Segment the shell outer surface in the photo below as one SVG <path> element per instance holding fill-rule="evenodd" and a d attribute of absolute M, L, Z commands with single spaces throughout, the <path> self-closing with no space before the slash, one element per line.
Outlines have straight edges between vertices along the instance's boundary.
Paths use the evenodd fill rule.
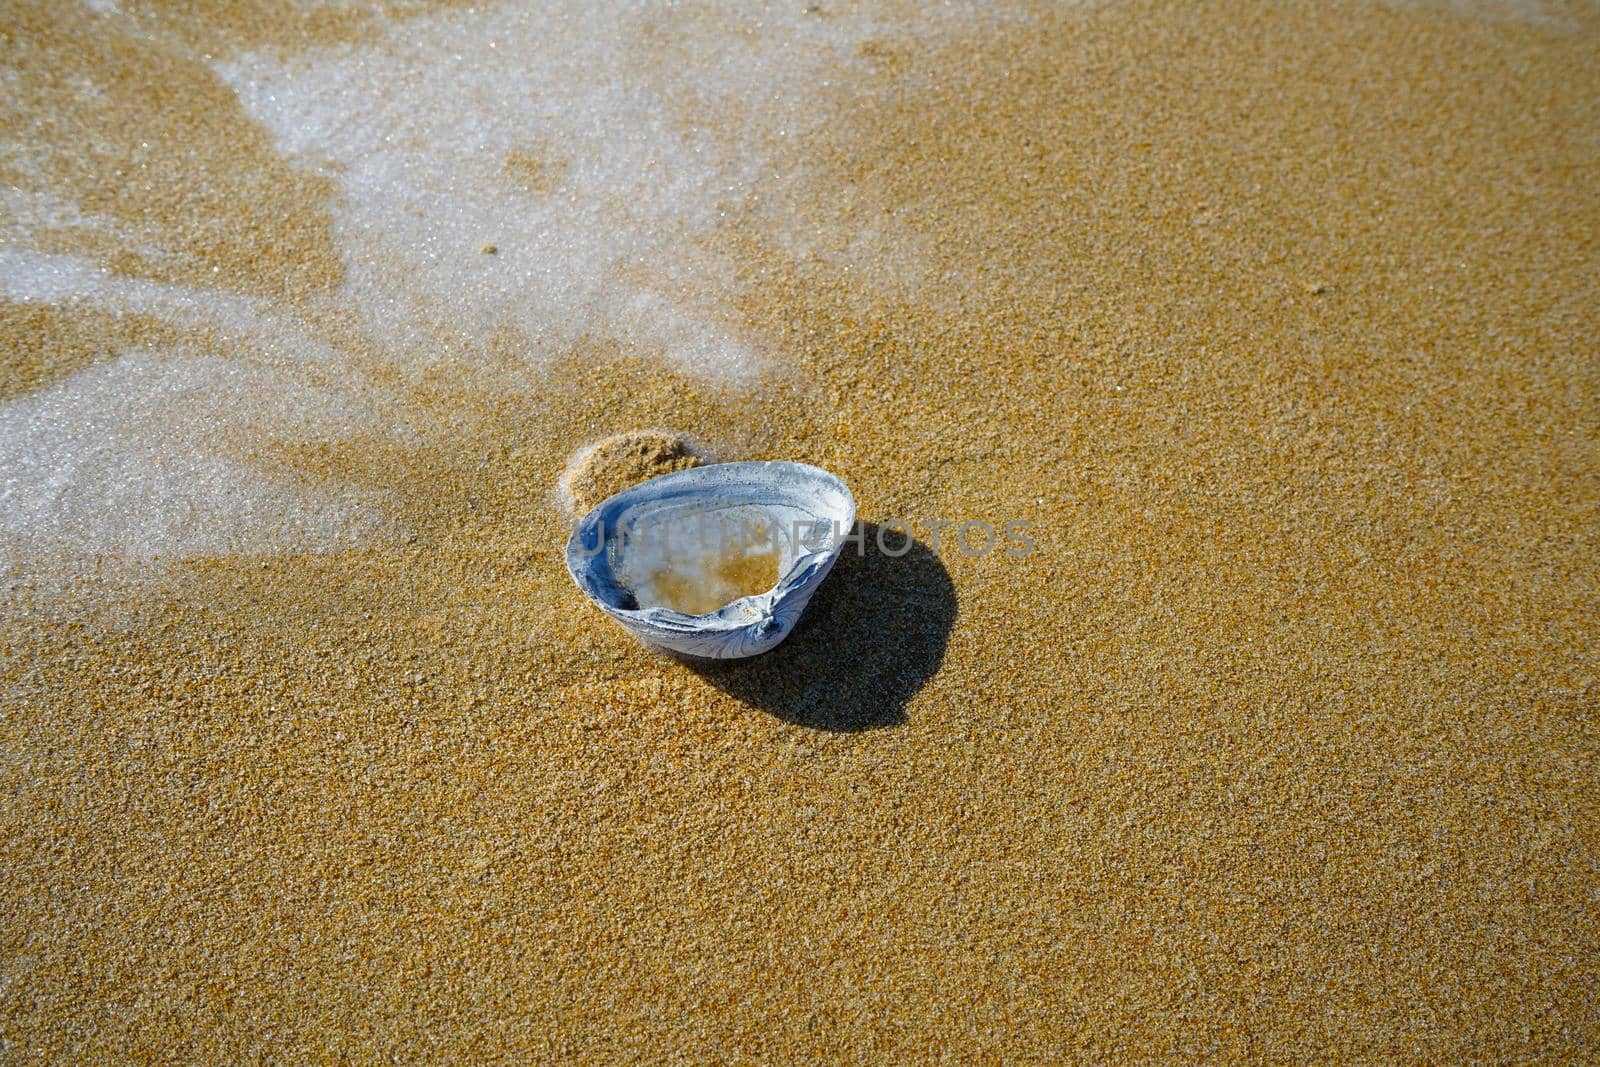
<path fill-rule="evenodd" d="M 663 475 L 638 484 L 607 498 L 578 521 L 567 543 L 567 568 L 578 587 L 600 608 L 645 643 L 679 654 L 708 659 L 744 658 L 768 651 L 787 637 L 836 560 L 855 519 L 855 498 L 842 480 L 821 468 L 783 460 L 714 464 Z M 692 615 L 661 606 L 642 606 L 617 575 L 617 561 L 641 528 L 648 532 L 652 520 L 675 515 L 748 515 L 755 512 L 771 518 L 780 534 L 778 581 L 770 591 L 737 599 L 710 614 Z"/>

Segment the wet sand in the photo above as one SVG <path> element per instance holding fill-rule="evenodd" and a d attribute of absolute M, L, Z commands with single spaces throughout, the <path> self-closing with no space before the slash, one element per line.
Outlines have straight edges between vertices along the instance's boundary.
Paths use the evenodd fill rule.
<path fill-rule="evenodd" d="M 8 141 L 41 117 L 58 124 L 47 181 L 85 201 L 137 152 L 137 126 L 159 113 L 167 173 L 114 192 L 120 240 L 59 227 L 28 239 L 96 259 L 118 276 L 209 285 L 290 308 L 433 437 L 239 445 L 284 476 L 384 500 L 382 530 L 336 549 L 65 562 L 34 547 L 8 557 L 1 628 L 0 1041 L 9 1058 L 909 1059 L 1591 1059 L 1600 1040 L 1600 733 L 1597 729 L 1600 313 L 1596 313 L 1600 22 L 1590 9 L 1287 4 L 1183 10 L 1135 2 L 1035 15 L 1028 25 L 938 44 L 887 30 L 818 99 L 824 133 L 770 144 L 784 195 L 733 207 L 710 241 L 739 267 L 727 298 L 742 331 L 773 356 L 757 387 L 708 381 L 597 335 L 527 377 L 513 328 L 415 376 L 394 375 L 326 300 L 342 280 L 322 179 L 288 167 L 192 57 L 202 51 L 303 47 L 300 23 L 265 37 L 271 17 L 151 15 L 151 39 L 101 37 L 112 71 L 186 70 L 153 97 L 115 96 L 131 117 L 68 101 L 38 40 L 111 31 L 19 7 L 5 59 L 33 88 L 3 107 Z M 828 467 L 852 485 L 864 521 L 908 520 L 920 542 L 904 557 L 845 557 L 794 636 L 762 660 L 699 670 L 646 652 L 583 600 L 564 572 L 557 481 L 578 447 L 641 426 L 686 431 L 724 458 L 794 458 Z M 0 398 L 24 400 L 125 348 L 205 346 L 248 360 L 249 340 L 167 318 L 111 317 L 63 302 L 6 304 Z M 931 547 L 931 520 L 1029 521 L 1037 550 L 1025 558 Z M 170 207 L 194 143 L 208 191 Z M 138 258 L 147 229 L 170 254 Z M 368 31 L 319 23 L 316 40 Z"/>

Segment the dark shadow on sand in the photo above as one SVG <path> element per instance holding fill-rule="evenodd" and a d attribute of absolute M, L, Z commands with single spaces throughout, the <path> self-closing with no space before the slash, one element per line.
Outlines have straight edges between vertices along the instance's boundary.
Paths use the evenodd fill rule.
<path fill-rule="evenodd" d="M 846 542 L 834 568 L 818 590 L 794 632 L 772 652 L 745 660 L 684 662 L 718 689 L 789 722 L 821 730 L 847 732 L 894 726 L 906 721 L 905 705 L 939 669 L 957 612 L 954 587 L 939 557 L 921 542 L 912 541 L 909 550 L 897 557 L 880 551 L 877 525 L 863 522 L 865 552 Z M 883 536 L 891 553 L 905 544 L 903 534 L 891 529 Z"/>

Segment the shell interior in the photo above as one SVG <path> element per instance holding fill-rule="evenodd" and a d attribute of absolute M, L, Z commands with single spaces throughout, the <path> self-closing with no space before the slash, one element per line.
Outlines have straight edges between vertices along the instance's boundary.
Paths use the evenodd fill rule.
<path fill-rule="evenodd" d="M 844 483 L 824 470 L 804 464 L 772 461 L 712 465 L 660 476 L 610 497 L 580 521 L 568 546 L 568 564 L 576 583 L 598 604 L 644 639 L 683 651 L 701 651 L 700 636 L 715 655 L 747 655 L 781 641 L 838 554 L 840 542 L 854 523 L 854 500 Z"/>

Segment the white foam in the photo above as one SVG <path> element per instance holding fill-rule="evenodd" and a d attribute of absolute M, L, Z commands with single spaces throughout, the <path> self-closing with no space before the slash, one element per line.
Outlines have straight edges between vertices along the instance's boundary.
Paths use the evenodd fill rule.
<path fill-rule="evenodd" d="M 230 351 L 106 353 L 110 360 L 0 406 L 0 544 L 17 556 L 66 550 L 143 557 L 229 552 L 328 550 L 341 547 L 386 526 L 378 497 L 337 486 L 319 486 L 275 472 L 276 458 L 285 446 L 346 440 L 358 435 L 415 441 L 405 422 L 388 415 L 383 396 L 296 321 L 255 300 L 217 291 L 118 277 L 80 258 L 8 250 L 0 253 L 0 294 L 15 301 L 82 305 L 113 313 L 146 313 L 175 324 L 214 327 Z"/>
<path fill-rule="evenodd" d="M 337 182 L 333 233 L 348 279 L 324 300 L 374 339 L 381 368 L 334 351 L 288 309 L 235 293 L 117 277 L 92 260 L 29 251 L 35 236 L 59 228 L 91 228 L 137 252 L 134 235 L 43 188 L 4 192 L 0 288 L 11 300 L 84 305 L 213 329 L 221 341 L 205 351 L 126 352 L 0 408 L 0 555 L 58 548 L 139 556 L 336 548 L 382 529 L 382 499 L 289 476 L 274 458 L 284 445 L 379 433 L 401 442 L 450 431 L 415 427 L 376 380 L 406 380 L 434 363 L 494 383 L 489 343 L 513 325 L 530 338 L 526 362 L 504 389 L 535 394 L 538 365 L 584 338 L 595 338 L 723 383 L 751 384 L 773 357 L 742 327 L 738 301 L 748 291 L 723 243 L 725 219 L 753 207 L 780 247 L 808 249 L 816 225 L 792 212 L 790 154 L 778 166 L 762 147 L 818 134 L 833 112 L 816 104 L 841 69 L 863 65 L 859 44 L 880 35 L 931 34 L 989 19 L 992 6 L 973 3 L 898 8 L 890 27 L 874 5 L 678 5 L 559 0 L 537 5 L 508 4 L 396 22 L 379 42 L 208 60 L 295 166 L 324 173 Z M 532 186 L 506 166 L 513 151 L 542 161 Z M 0 145 L 0 152 L 28 155 L 26 140 Z"/>
<path fill-rule="evenodd" d="M 298 439 L 335 438 L 347 431 L 340 401 L 305 386 L 288 390 L 270 369 L 242 367 L 236 362 L 208 356 L 165 356 L 132 351 L 0 407 L 0 541 L 19 554 L 62 549 L 143 557 L 225 552 L 258 552 L 350 544 L 386 525 L 376 500 L 270 473 L 263 465 L 236 457 L 242 440 L 266 448 L 277 434 L 291 429 Z"/>
<path fill-rule="evenodd" d="M 724 3 L 682 7 L 569 0 L 412 20 L 379 45 L 330 49 L 298 57 L 250 56 L 217 65 L 250 114 L 274 131 L 282 151 L 340 181 L 337 228 L 354 298 L 371 329 L 397 349 L 432 351 L 470 344 L 508 321 L 531 335 L 535 361 L 589 335 L 616 341 L 710 378 L 748 382 L 760 371 L 764 353 L 741 329 L 730 302 L 734 264 L 710 242 L 728 211 L 784 187 L 760 147 L 780 130 L 799 133 L 823 120 L 808 104 L 839 67 L 861 64 L 858 45 L 881 30 L 870 11 L 849 7 L 822 15 L 799 3 L 772 10 Z M 547 162 L 549 190 L 529 191 L 506 167 L 508 153 L 531 150 Z M 949 5 L 931 8 L 918 26 L 923 33 L 973 10 Z"/>
<path fill-rule="evenodd" d="M 206 326 L 216 328 L 227 340 L 246 342 L 253 365 L 313 366 L 343 378 L 351 395 L 344 403 L 369 404 L 373 395 L 358 370 L 290 313 L 275 309 L 266 301 L 222 291 L 119 276 L 82 257 L 0 250 L 0 296 L 23 303 L 74 303 L 116 313 L 144 313 L 178 326 Z M 404 436 L 412 436 L 406 424 L 395 420 L 387 431 Z M 279 388 L 295 390 L 294 381 L 284 381 Z"/>

